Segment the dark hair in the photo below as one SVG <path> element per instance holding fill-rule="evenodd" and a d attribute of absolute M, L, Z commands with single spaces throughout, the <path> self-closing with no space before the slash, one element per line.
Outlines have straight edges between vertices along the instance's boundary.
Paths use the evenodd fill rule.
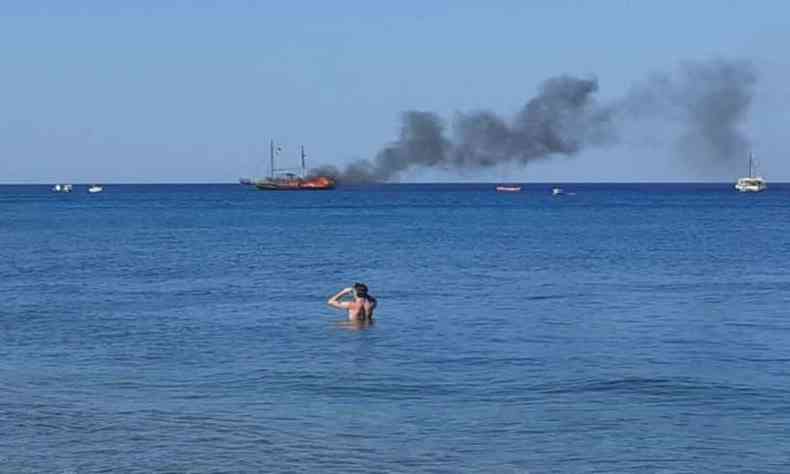
<path fill-rule="evenodd" d="M 353 288 L 355 291 L 356 296 L 360 298 L 367 298 L 368 296 L 368 290 L 367 286 L 363 283 L 357 283 L 354 283 Z"/>

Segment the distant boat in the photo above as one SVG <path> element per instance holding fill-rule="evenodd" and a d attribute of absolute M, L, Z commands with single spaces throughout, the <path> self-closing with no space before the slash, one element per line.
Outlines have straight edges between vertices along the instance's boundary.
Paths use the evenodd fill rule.
<path fill-rule="evenodd" d="M 92 185 L 91 185 L 88 190 L 89 193 L 98 193 L 103 191 L 103 187 L 98 185 L 94 185 L 96 184 Z"/>
<path fill-rule="evenodd" d="M 253 185 L 255 184 L 255 180 L 254 179 L 246 178 L 241 178 L 240 177 L 239 182 L 241 185 Z"/>
<path fill-rule="evenodd" d="M 522 190 L 521 186 L 509 185 L 500 185 L 496 187 L 496 191 L 499 192 L 518 192 Z"/>
<path fill-rule="evenodd" d="M 52 189 L 53 192 L 67 193 L 72 191 L 72 185 L 70 184 L 56 184 Z"/>
<path fill-rule="evenodd" d="M 307 169 L 305 165 L 305 156 L 304 147 L 301 147 L 301 167 L 299 175 L 293 172 L 297 169 L 290 169 L 286 168 L 282 169 L 275 168 L 274 158 L 276 153 L 273 140 L 270 143 L 270 177 L 261 179 L 254 182 L 256 188 L 260 190 L 269 191 L 292 191 L 315 190 L 331 190 L 335 188 L 336 182 L 332 177 L 326 176 L 319 176 L 307 177 Z M 278 146 L 277 153 L 281 150 Z"/>
<path fill-rule="evenodd" d="M 556 187 L 552 189 L 552 195 L 555 196 L 566 194 L 562 188 Z"/>
<path fill-rule="evenodd" d="M 313 178 L 303 178 L 292 173 L 288 173 L 276 178 L 268 178 L 257 181 L 255 185 L 257 189 L 267 191 L 313 190 L 329 190 L 334 189 L 336 184 L 333 179 L 325 176 L 321 176 Z"/>
<path fill-rule="evenodd" d="M 735 185 L 735 189 L 741 192 L 760 192 L 766 189 L 767 185 L 764 179 L 759 176 L 754 176 L 753 171 L 753 154 L 750 152 L 748 163 L 748 176 L 738 179 Z"/>

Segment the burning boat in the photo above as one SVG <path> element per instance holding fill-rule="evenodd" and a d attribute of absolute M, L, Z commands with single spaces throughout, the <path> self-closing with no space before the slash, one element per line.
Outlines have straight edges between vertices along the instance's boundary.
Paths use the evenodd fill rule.
<path fill-rule="evenodd" d="M 259 180 L 255 183 L 256 188 L 260 190 L 329 190 L 334 189 L 336 183 L 332 178 L 325 176 L 321 176 L 310 178 L 304 178 L 291 173 L 287 173 L 279 177 L 273 178 L 267 178 Z"/>
<path fill-rule="evenodd" d="M 275 168 L 274 157 L 280 150 L 279 146 L 275 152 L 274 142 L 270 141 L 270 177 L 257 180 L 254 183 L 257 189 L 269 191 L 310 190 L 330 190 L 335 188 L 336 182 L 332 177 L 326 176 L 318 176 L 308 177 L 305 162 L 306 156 L 302 145 L 300 154 L 301 160 L 301 169 L 285 168 Z"/>

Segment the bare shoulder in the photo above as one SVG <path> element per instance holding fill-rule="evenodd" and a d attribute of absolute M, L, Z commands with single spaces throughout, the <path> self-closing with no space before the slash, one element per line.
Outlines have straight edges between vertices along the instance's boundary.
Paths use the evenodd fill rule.
<path fill-rule="evenodd" d="M 351 303 L 342 301 L 330 300 L 329 299 L 328 303 L 330 306 L 341 309 L 347 309 L 351 307 Z"/>

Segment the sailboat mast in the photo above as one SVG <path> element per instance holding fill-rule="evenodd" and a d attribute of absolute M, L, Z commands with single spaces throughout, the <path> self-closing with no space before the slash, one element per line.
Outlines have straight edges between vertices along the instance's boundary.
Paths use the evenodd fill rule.
<path fill-rule="evenodd" d="M 301 162 L 302 174 L 302 178 L 306 178 L 306 173 L 305 156 L 304 147 L 302 144 L 301 149 Z"/>
<path fill-rule="evenodd" d="M 748 176 L 751 177 L 752 177 L 752 166 L 753 154 L 751 151 L 749 154 L 749 172 Z"/>
<path fill-rule="evenodd" d="M 274 179 L 274 144 L 273 140 L 270 140 L 270 178 Z"/>

